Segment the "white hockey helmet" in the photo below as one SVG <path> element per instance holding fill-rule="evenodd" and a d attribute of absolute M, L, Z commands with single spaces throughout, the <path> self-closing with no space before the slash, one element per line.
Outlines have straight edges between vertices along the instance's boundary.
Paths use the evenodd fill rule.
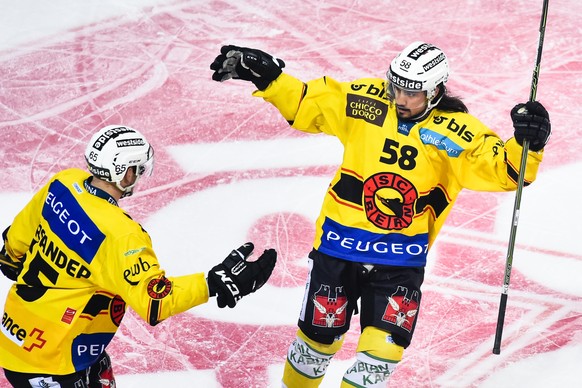
<path fill-rule="evenodd" d="M 105 181 L 114 183 L 123 193 L 122 197 L 131 195 L 139 177 L 144 175 L 149 176 L 153 172 L 154 152 L 152 147 L 140 132 L 130 127 L 119 125 L 109 125 L 99 130 L 90 140 L 85 151 L 85 157 L 89 172 L 96 177 Z M 124 187 L 120 184 L 124 177 L 126 172 L 129 167 L 135 167 L 136 181 L 131 185 Z"/>
<path fill-rule="evenodd" d="M 391 85 L 409 91 L 425 91 L 428 102 L 427 111 L 437 105 L 444 92 L 443 87 L 438 94 L 436 90 L 438 85 L 443 85 L 447 82 L 449 74 L 449 67 L 447 58 L 443 51 L 437 47 L 428 43 L 418 41 L 410 44 L 392 60 L 390 67 L 387 73 L 388 85 L 388 94 L 392 95 Z"/>

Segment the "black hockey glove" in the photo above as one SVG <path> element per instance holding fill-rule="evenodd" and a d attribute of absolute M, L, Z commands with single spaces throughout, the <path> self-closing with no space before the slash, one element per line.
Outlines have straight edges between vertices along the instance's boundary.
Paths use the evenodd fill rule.
<path fill-rule="evenodd" d="M 277 78 L 282 73 L 282 69 L 285 65 L 284 61 L 259 50 L 250 48 L 229 45 L 221 47 L 221 54 L 216 57 L 214 61 L 209 68 L 214 71 L 211 79 L 221 82 L 231 79 L 239 79 L 253 82 L 259 91 L 267 88 L 271 82 Z"/>
<path fill-rule="evenodd" d="M 274 249 L 265 250 L 263 254 L 255 261 L 247 261 L 247 259 L 252 253 L 254 246 L 252 243 L 248 242 L 232 252 L 222 263 L 215 266 L 209 271 L 207 279 L 210 296 L 217 296 L 217 301 L 218 307 L 223 308 L 226 306 L 233 308 L 241 298 L 261 288 L 268 280 L 275 266 L 277 254 Z"/>
<path fill-rule="evenodd" d="M 11 280 L 16 281 L 23 267 L 22 261 L 15 261 L 10 258 L 6 251 L 5 245 L 4 244 L 0 250 L 0 270 L 2 274 Z M 2 233 L 3 240 L 6 241 L 6 237 L 9 227 Z"/>
<path fill-rule="evenodd" d="M 514 130 L 514 137 L 519 144 L 523 145 L 524 138 L 529 140 L 529 149 L 536 152 L 542 150 L 549 140 L 551 133 L 551 124 L 549 118 L 549 114 L 542 104 L 536 101 L 530 101 L 523 103 L 518 104 L 512 109 L 510 114 L 513 122 Z"/>

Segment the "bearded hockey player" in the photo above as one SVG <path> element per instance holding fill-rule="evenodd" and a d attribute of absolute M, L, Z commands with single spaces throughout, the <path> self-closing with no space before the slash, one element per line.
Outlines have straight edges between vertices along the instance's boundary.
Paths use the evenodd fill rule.
<path fill-rule="evenodd" d="M 548 112 L 538 101 L 519 104 L 510 111 L 515 135 L 506 142 L 471 114 L 461 99 L 449 95 L 446 86 L 449 74 L 449 63 L 444 51 L 429 43 L 413 42 L 394 58 L 385 78 L 364 78 L 349 82 L 340 82 L 328 77 L 305 82 L 283 72 L 284 62 L 260 50 L 229 45 L 223 47 L 211 66 L 213 80 L 221 82 L 231 79 L 250 81 L 259 89 L 252 94 L 274 105 L 294 129 L 309 133 L 323 133 L 337 137 L 344 147 L 343 161 L 330 184 L 315 226 L 316 234 L 313 249 L 309 256 L 309 272 L 305 294 L 299 315 L 297 336 L 289 347 L 283 378 L 283 386 L 302 388 L 319 386 L 332 357 L 339 350 L 359 300 L 361 333 L 357 347 L 356 361 L 344 374 L 341 387 L 384 387 L 412 339 L 421 302 L 421 291 L 428 252 L 461 190 L 496 191 L 516 191 L 524 138 L 530 143 L 525 175 L 526 186 L 535 179 L 551 129 Z"/>
<path fill-rule="evenodd" d="M 85 157 L 89 173 L 79 169 L 68 169 L 54 175 L 44 187 L 39 190 L 3 233 L 4 243 L 0 258 L 0 270 L 14 282 L 8 294 L 3 314 L 0 338 L 0 363 L 9 382 L 16 387 L 114 388 L 115 382 L 110 359 L 105 349 L 117 331 L 128 306 L 151 325 L 208 301 L 210 296 L 216 296 L 219 307 L 234 307 L 241 298 L 261 288 L 270 277 L 276 262 L 276 251 L 268 249 L 255 261 L 247 261 L 255 246 L 249 242 L 232 251 L 226 259 L 208 272 L 175 277 L 166 276 L 152 247 L 151 236 L 118 205 L 119 200 L 132 194 L 137 181 L 152 173 L 154 158 L 153 148 L 141 133 L 127 126 L 112 125 L 104 127 L 93 136 L 87 145 Z"/>

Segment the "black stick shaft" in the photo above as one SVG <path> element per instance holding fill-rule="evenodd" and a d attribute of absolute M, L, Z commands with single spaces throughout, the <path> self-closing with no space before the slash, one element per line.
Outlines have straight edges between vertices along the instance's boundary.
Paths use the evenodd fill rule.
<path fill-rule="evenodd" d="M 529 149 L 529 141 L 525 139 L 522 145 L 522 150 L 521 161 L 518 179 L 518 183 L 513 211 L 512 222 L 508 247 L 503 285 L 499 309 L 495 336 L 493 350 L 493 354 L 500 354 L 501 350 L 501 343 L 507 303 L 510 279 L 513 261 L 513 254 L 519 218 L 522 192 L 524 185 L 524 180 L 528 153 Z M 536 61 L 532 79 L 530 94 L 530 101 L 535 101 L 541 61 L 546 24 L 549 0 L 544 0 L 540 24 L 538 45 Z"/>

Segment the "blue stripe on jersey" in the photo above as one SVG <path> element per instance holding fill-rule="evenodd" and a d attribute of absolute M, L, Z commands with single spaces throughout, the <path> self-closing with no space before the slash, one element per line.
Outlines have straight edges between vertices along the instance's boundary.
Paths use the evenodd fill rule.
<path fill-rule="evenodd" d="M 438 149 L 446 151 L 449 156 L 455 158 L 459 156 L 464 149 L 459 145 L 446 136 L 423 127 L 419 129 L 420 139 L 425 144 L 429 144 L 433 145 Z"/>
<path fill-rule="evenodd" d="M 73 196 L 71 192 L 59 181 L 53 181 L 50 186 L 42 210 L 42 216 L 48 223 L 52 232 L 56 234 L 66 245 L 70 249 L 79 255 L 86 263 L 91 263 L 105 237 L 105 236 L 89 217 Z"/>
<path fill-rule="evenodd" d="M 424 233 L 413 236 L 408 236 L 395 232 L 391 232 L 384 234 L 375 233 L 360 229 L 344 226 L 327 217 L 322 227 L 323 231 L 320 245 L 317 250 L 328 255 L 350 261 L 397 266 L 422 267 L 426 265 L 426 259 L 428 251 L 428 234 Z"/>

